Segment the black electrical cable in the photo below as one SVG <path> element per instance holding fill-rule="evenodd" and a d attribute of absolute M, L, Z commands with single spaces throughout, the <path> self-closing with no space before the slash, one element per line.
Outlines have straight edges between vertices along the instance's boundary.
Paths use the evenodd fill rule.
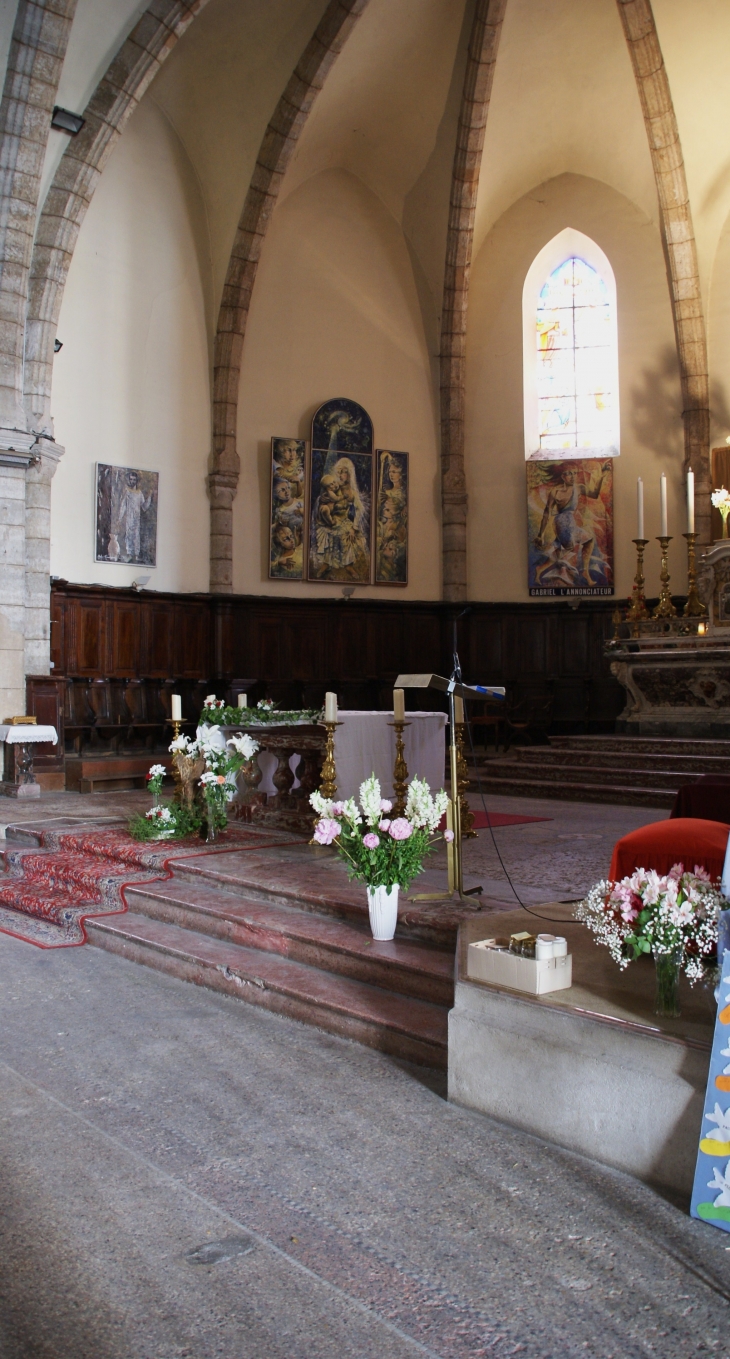
<path fill-rule="evenodd" d="M 520 907 L 528 913 L 538 918 L 554 923 L 575 923 L 575 918 L 549 917 L 526 905 L 521 899 L 506 867 L 496 840 L 479 774 L 476 758 L 471 725 L 469 720 L 467 704 L 464 702 L 464 716 L 479 794 L 493 843 L 501 868 Z M 456 642 L 456 623 L 469 609 L 465 609 L 453 618 L 454 641 L 452 678 L 462 684 L 463 680 Z"/>

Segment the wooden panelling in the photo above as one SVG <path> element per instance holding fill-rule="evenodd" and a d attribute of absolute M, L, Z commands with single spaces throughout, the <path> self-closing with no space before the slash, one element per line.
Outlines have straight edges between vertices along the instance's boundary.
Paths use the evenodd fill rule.
<path fill-rule="evenodd" d="M 26 676 L 26 714 L 35 716 L 39 725 L 50 725 L 56 728 L 59 740 L 57 744 L 39 743 L 34 747 L 34 766 L 37 773 L 62 773 L 64 766 L 64 702 L 65 680 L 53 676 Z"/>
<path fill-rule="evenodd" d="M 58 674 L 108 680 L 155 679 L 192 697 L 196 683 L 225 694 L 234 675 L 255 677 L 252 701 L 269 694 L 280 702 L 316 704 L 329 687 L 335 688 L 350 706 L 384 706 L 398 671 L 451 673 L 454 608 L 443 603 L 235 596 L 176 595 L 57 583 L 53 584 L 51 613 L 54 668 Z M 611 631 L 612 600 L 582 600 L 577 610 L 558 600 L 531 604 L 473 603 L 457 623 L 458 646 L 465 678 L 507 686 L 511 703 L 550 704 L 556 730 L 611 730 L 624 694 L 612 677 L 602 644 Z M 412 694 L 413 705 L 440 706 L 440 697 Z"/>

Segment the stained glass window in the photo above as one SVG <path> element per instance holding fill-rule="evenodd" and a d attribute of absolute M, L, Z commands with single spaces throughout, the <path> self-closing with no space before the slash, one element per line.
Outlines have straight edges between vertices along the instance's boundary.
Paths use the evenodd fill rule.
<path fill-rule="evenodd" d="M 552 271 L 540 292 L 536 320 L 538 425 L 540 450 L 581 449 L 607 449 L 617 442 L 617 415 L 615 321 L 609 290 L 599 272 L 580 257 L 572 256 Z"/>

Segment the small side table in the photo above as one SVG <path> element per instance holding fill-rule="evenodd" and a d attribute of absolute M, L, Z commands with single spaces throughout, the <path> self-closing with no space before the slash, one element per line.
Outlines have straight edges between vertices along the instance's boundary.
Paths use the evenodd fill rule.
<path fill-rule="evenodd" d="M 0 724 L 0 740 L 6 745 L 4 779 L 0 783 L 0 795 L 21 798 L 40 798 L 40 786 L 35 779 L 33 767 L 33 744 L 38 743 L 57 743 L 58 737 L 55 727 L 48 725 L 20 724 Z"/>

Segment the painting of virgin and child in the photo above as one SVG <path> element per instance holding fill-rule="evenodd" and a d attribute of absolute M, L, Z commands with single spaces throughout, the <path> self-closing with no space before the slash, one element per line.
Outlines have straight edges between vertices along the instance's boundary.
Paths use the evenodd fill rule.
<path fill-rule="evenodd" d="M 376 455 L 377 494 L 375 518 L 375 584 L 408 584 L 407 544 L 408 540 L 408 453 L 377 450 Z"/>
<path fill-rule="evenodd" d="M 370 583 L 371 563 L 371 523 L 372 455 L 352 453 L 343 455 L 335 451 L 312 450 L 309 551 L 309 580 L 338 581 L 366 584 Z"/>
<path fill-rule="evenodd" d="M 610 458 L 605 460 L 589 458 L 527 462 L 528 519 L 528 585 L 530 596 L 606 596 L 614 593 L 613 542 L 613 463 Z"/>
<path fill-rule="evenodd" d="M 298 439 L 276 437 L 271 440 L 271 500 L 269 566 L 269 578 L 302 580 L 304 576 L 304 503 L 306 442 Z"/>

